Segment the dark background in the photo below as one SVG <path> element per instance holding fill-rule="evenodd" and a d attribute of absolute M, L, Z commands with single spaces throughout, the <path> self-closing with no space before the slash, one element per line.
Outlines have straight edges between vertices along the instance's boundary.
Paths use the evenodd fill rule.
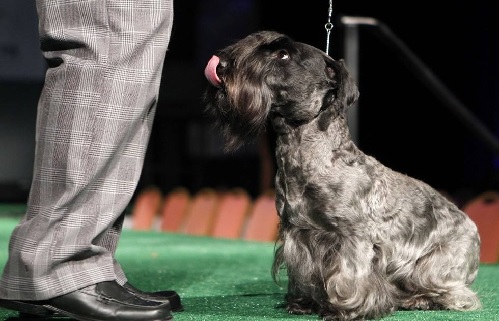
<path fill-rule="evenodd" d="M 156 119 L 139 189 L 149 185 L 158 185 L 165 193 L 180 184 L 194 191 L 204 186 L 221 187 L 241 186 L 255 196 L 261 191 L 259 153 L 254 145 L 233 154 L 223 154 L 221 147 L 221 139 L 204 117 L 200 100 L 206 83 L 203 73 L 206 62 L 216 50 L 254 31 L 268 29 L 286 33 L 295 39 L 325 50 L 327 13 L 329 4 L 328 0 L 303 2 L 251 0 L 195 0 L 175 2 L 174 28 L 165 67 Z M 483 191 L 498 188 L 498 158 L 489 145 L 482 140 L 413 73 L 396 51 L 376 37 L 370 28 L 360 28 L 360 39 L 358 83 L 361 95 L 357 107 L 359 125 L 358 144 L 360 148 L 393 169 L 421 179 L 463 201 Z M 345 0 L 333 2 L 333 27 L 329 54 L 336 59 L 343 58 L 344 28 L 338 20 L 342 15 L 374 17 L 389 27 L 480 122 L 497 137 L 499 133 L 499 11 L 494 9 L 491 1 L 394 1 Z M 9 46 L 9 41 L 16 40 L 20 49 L 17 57 L 28 52 L 32 56 L 18 59 L 23 64 L 36 62 L 29 72 L 0 72 L 0 189 L 0 201 L 24 201 L 29 187 L 34 144 L 34 130 L 37 100 L 43 81 L 40 70 L 40 54 L 37 47 L 36 24 L 22 30 L 22 35 L 13 36 L 20 28 L 0 32 L 0 66 L 9 71 L 13 64 L 5 59 L 16 54 L 15 46 Z M 17 0 L 9 0 L 0 6 L 0 27 L 18 26 L 12 15 L 20 11 L 23 17 L 37 18 L 33 3 L 29 9 Z"/>

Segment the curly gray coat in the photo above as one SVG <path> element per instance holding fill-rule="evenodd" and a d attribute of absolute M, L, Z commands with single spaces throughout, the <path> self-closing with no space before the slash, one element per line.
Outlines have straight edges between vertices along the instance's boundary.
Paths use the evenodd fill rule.
<path fill-rule="evenodd" d="M 209 84 L 204 97 L 207 111 L 224 132 L 228 150 L 235 149 L 261 132 L 269 119 L 277 135 L 276 156 L 278 167 L 276 177 L 276 204 L 280 219 L 280 243 L 275 255 L 273 274 L 276 279 L 280 269 L 285 268 L 288 277 L 287 310 L 291 313 L 317 313 L 325 320 L 354 320 L 383 317 L 398 309 L 435 309 L 472 310 L 480 307 L 479 298 L 470 288 L 479 268 L 479 236 L 475 225 L 466 214 L 428 184 L 387 168 L 374 158 L 363 153 L 351 140 L 347 122 L 347 109 L 358 99 L 358 90 L 342 60 L 336 61 L 317 48 L 295 41 L 278 32 L 262 31 L 253 34 L 219 51 L 209 62 L 205 70 Z"/>

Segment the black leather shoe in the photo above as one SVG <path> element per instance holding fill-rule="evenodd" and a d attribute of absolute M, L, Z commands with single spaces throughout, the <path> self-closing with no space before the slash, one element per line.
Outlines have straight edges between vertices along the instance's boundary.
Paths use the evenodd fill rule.
<path fill-rule="evenodd" d="M 165 321 L 173 318 L 170 312 L 169 303 L 161 303 L 154 301 L 143 300 L 127 291 L 115 281 L 108 281 L 99 283 L 94 286 L 89 287 L 47 300 L 39 301 L 30 301 L 8 300 L 0 299 L 0 306 L 10 309 L 18 311 L 23 315 L 27 314 L 47 316 L 58 314 L 78 320 L 84 321 Z"/>
<path fill-rule="evenodd" d="M 123 286 L 126 290 L 135 295 L 145 300 L 160 302 L 169 302 L 171 311 L 175 312 L 179 312 L 184 310 L 183 306 L 182 306 L 180 297 L 176 292 L 172 290 L 168 290 L 153 292 L 146 292 L 136 288 L 127 282 Z"/>

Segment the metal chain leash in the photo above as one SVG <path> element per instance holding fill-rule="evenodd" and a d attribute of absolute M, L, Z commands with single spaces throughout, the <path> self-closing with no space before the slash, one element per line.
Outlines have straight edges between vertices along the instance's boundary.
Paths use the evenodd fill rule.
<path fill-rule="evenodd" d="M 326 49 L 325 53 L 329 55 L 329 50 L 330 36 L 333 25 L 331 22 L 331 18 L 333 10 L 332 5 L 332 0 L 329 0 L 329 4 L 328 17 L 327 23 L 325 24 L 326 34 Z"/>

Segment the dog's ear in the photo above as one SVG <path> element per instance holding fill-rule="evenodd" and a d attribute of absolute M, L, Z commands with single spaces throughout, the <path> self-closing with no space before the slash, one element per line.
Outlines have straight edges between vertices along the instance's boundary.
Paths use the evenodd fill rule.
<path fill-rule="evenodd" d="M 351 76 L 346 65 L 344 60 L 340 59 L 338 62 L 339 67 L 341 76 L 341 81 L 340 79 L 341 84 L 340 91 L 343 94 L 341 98 L 343 99 L 345 107 L 348 108 L 358 100 L 359 94 L 358 88 L 354 80 Z"/>
<path fill-rule="evenodd" d="M 331 74 L 336 84 L 337 88 L 333 96 L 332 102 L 326 100 L 325 104 L 332 104 L 323 111 L 319 117 L 319 126 L 320 130 L 326 130 L 332 120 L 338 117 L 344 117 L 346 120 L 346 115 L 348 108 L 356 102 L 359 96 L 358 88 L 353 79 L 350 75 L 343 59 L 337 60 L 338 61 L 333 60 L 328 63 L 333 70 Z"/>

